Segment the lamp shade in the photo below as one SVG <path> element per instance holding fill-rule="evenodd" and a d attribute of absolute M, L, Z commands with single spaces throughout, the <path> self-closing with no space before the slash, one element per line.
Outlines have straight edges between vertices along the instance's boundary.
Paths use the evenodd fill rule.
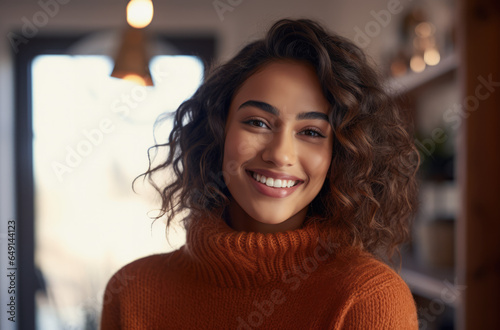
<path fill-rule="evenodd" d="M 111 74 L 112 77 L 134 81 L 146 86 L 154 86 L 149 69 L 149 62 L 150 58 L 147 52 L 147 40 L 146 35 L 143 29 L 139 29 L 128 27 L 123 34 L 121 43 L 116 56 L 114 68 Z"/>

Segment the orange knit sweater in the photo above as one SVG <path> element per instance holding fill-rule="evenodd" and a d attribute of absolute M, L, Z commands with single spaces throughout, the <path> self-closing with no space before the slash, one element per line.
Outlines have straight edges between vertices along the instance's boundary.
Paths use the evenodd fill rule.
<path fill-rule="evenodd" d="M 105 291 L 101 321 L 101 329 L 336 329 L 418 329 L 417 315 L 413 298 L 406 284 L 393 270 L 367 253 L 343 244 L 341 235 L 329 231 L 312 222 L 297 230 L 271 234 L 240 232 L 234 231 L 221 220 L 217 222 L 203 220 L 188 230 L 186 245 L 171 253 L 150 256 L 133 262 L 120 269 L 109 281 Z"/>

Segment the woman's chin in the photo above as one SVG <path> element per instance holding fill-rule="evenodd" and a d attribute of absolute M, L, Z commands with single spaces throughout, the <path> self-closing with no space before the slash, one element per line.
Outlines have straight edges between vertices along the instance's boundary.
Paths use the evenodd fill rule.
<path fill-rule="evenodd" d="M 291 214 L 286 212 L 280 213 L 275 213 L 271 215 L 267 214 L 260 214 L 256 212 L 252 212 L 250 216 L 253 220 L 255 225 L 260 225 L 264 228 L 268 229 L 272 231 L 274 229 L 278 231 L 293 230 L 301 227 L 305 216 L 305 212 L 300 211 L 295 214 Z"/>
<path fill-rule="evenodd" d="M 285 210 L 279 207 L 273 207 L 258 205 L 261 207 L 255 207 L 255 205 L 250 206 L 247 210 L 243 209 L 243 210 L 250 218 L 259 223 L 269 225 L 278 225 L 287 221 L 294 216 L 294 212 L 290 212 L 290 210 Z"/>
<path fill-rule="evenodd" d="M 275 232 L 280 231 L 293 230 L 301 227 L 307 212 L 307 207 L 304 208 L 298 211 L 291 208 L 286 209 L 278 205 L 264 204 L 260 203 L 240 206 L 234 199 L 229 208 L 230 219 L 229 221 L 234 229 L 246 231 Z"/>

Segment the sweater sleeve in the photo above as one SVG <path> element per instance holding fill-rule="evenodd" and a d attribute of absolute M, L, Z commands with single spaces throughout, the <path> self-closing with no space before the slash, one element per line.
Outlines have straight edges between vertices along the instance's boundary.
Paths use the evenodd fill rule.
<path fill-rule="evenodd" d="M 418 325 L 417 313 L 414 299 L 406 283 L 395 273 L 389 274 L 385 273 L 382 279 L 377 276 L 360 288 L 359 295 L 347 313 L 343 329 L 375 329 L 414 330 L 419 328 Z M 378 282 L 375 286 L 374 282 Z"/>
<path fill-rule="evenodd" d="M 115 329 L 120 329 L 120 314 L 119 285 L 119 271 L 108 281 L 104 294 L 100 324 L 100 330 Z"/>
<path fill-rule="evenodd" d="M 166 254 L 159 254 L 145 257 L 134 261 L 124 266 L 111 277 L 106 286 L 103 299 L 102 311 L 100 321 L 100 330 L 135 329 L 143 329 L 149 328 L 142 324 L 143 320 L 139 316 L 143 316 L 148 304 L 155 300 L 153 292 L 165 277 Z"/>
<path fill-rule="evenodd" d="M 130 303 L 126 304 L 130 299 L 130 292 L 134 292 L 135 290 L 138 277 L 143 260 L 138 260 L 123 267 L 114 274 L 108 282 L 104 293 L 100 326 L 100 330 L 117 329 L 121 329 L 122 327 L 123 317 L 126 316 L 127 308 L 130 312 Z"/>

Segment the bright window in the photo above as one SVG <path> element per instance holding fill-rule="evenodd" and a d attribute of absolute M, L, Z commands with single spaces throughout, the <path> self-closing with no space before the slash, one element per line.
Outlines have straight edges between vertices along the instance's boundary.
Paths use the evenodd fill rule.
<path fill-rule="evenodd" d="M 185 242 L 184 230 L 172 231 L 168 243 L 165 237 L 165 227 L 162 221 L 153 222 L 150 217 L 159 206 L 158 199 L 139 179 L 135 194 L 130 187 L 133 179 L 148 168 L 147 148 L 154 144 L 152 128 L 155 120 L 162 113 L 176 110 L 181 102 L 192 95 L 202 81 L 203 65 L 198 58 L 190 56 L 157 56 L 151 62 L 151 71 L 155 87 L 144 87 L 110 77 L 113 62 L 106 56 L 41 55 L 35 58 L 32 66 L 33 88 L 33 107 L 35 202 L 35 263 L 45 283 L 46 291 L 40 290 L 36 295 L 37 329 L 80 329 L 95 328 L 99 319 L 105 285 L 112 274 L 125 264 L 143 256 L 171 251 Z M 167 122 L 158 129 L 156 138 L 164 141 L 172 126 Z"/>

